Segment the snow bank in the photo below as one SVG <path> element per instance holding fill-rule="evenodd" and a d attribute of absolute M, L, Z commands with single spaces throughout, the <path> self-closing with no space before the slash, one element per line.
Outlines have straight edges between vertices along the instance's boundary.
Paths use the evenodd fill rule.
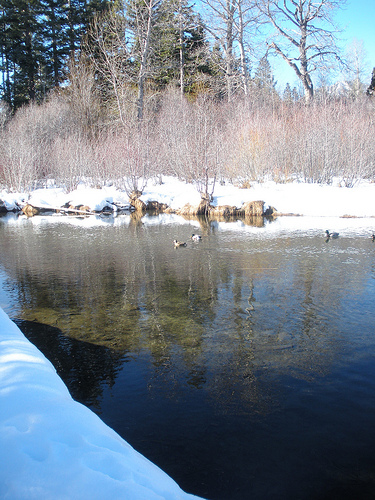
<path fill-rule="evenodd" d="M 188 203 L 194 206 L 199 205 L 201 197 L 196 188 L 192 185 L 179 180 L 173 177 L 163 177 L 163 184 L 156 184 L 148 183 L 140 199 L 146 203 L 149 201 L 157 201 L 160 203 L 164 203 L 174 210 L 181 208 Z"/>
<path fill-rule="evenodd" d="M 361 217 L 375 217 L 375 183 L 360 181 L 352 188 L 339 187 L 339 183 L 331 186 L 296 182 L 281 184 L 270 181 L 262 183 L 253 182 L 249 189 L 241 189 L 228 182 L 223 185 L 217 183 L 214 192 L 214 198 L 212 204 L 216 206 L 229 205 L 239 208 L 246 202 L 260 200 L 265 201 L 265 208 L 271 206 L 281 213 L 291 213 L 309 216 L 328 216 L 341 217 L 345 215 Z M 32 205 L 40 207 L 60 207 L 68 203 L 75 206 L 86 205 L 95 211 L 100 211 L 109 203 L 115 202 L 127 205 L 129 200 L 127 194 L 112 187 L 107 187 L 100 189 L 93 189 L 80 185 L 77 189 L 67 194 L 60 189 L 50 188 L 35 190 L 29 196 L 23 193 L 13 194 L 2 192 L 0 196 L 8 210 L 14 208 L 17 203 L 22 204 L 22 200 L 27 200 Z M 149 181 L 140 199 L 145 202 L 156 201 L 166 204 L 174 210 L 181 208 L 188 203 L 193 206 L 197 206 L 200 201 L 200 196 L 195 186 L 171 177 L 165 176 L 162 184 Z"/>
<path fill-rule="evenodd" d="M 48 499 L 83 499 L 162 500 L 189 500 L 197 497 L 184 493 L 170 477 L 136 451 L 89 409 L 72 399 L 66 387 L 51 364 L 29 341 L 0 308 L 0 443 L 1 457 L 0 480 L 0 499 Z"/>

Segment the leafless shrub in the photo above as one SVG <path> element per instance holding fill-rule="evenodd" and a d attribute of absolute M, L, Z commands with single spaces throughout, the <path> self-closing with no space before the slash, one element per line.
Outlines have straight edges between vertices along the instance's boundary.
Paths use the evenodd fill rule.
<path fill-rule="evenodd" d="M 110 177 L 118 188 L 123 189 L 130 195 L 134 191 L 142 192 L 150 175 L 152 159 L 152 148 L 151 139 L 148 134 L 148 130 L 140 127 L 130 130 L 110 131 L 107 133 L 105 141 L 101 141 L 100 149 L 98 153 L 103 170 L 106 176 Z"/>
<path fill-rule="evenodd" d="M 10 190 L 15 191 L 21 191 L 29 189 L 35 186 L 38 180 L 42 178 L 47 174 L 46 167 L 46 153 L 50 129 L 47 124 L 42 115 L 40 107 L 36 105 L 33 105 L 20 109 L 16 115 L 8 124 L 2 132 L 1 143 L 1 183 Z"/>
<path fill-rule="evenodd" d="M 232 131 L 232 142 L 233 160 L 231 173 L 243 178 L 256 179 L 272 178 L 277 181 L 285 181 L 296 178 L 309 182 L 330 184 L 335 179 L 340 179 L 345 186 L 352 186 L 359 178 L 371 178 L 374 174 L 374 158 L 375 148 L 371 139 L 374 133 L 372 106 L 369 100 L 359 101 L 341 100 L 336 102 L 317 103 L 310 105 L 293 105 L 282 107 L 275 111 L 262 112 L 251 110 L 240 112 L 233 123 L 229 127 Z"/>
<path fill-rule="evenodd" d="M 89 179 L 92 183 L 96 179 L 93 175 L 93 165 L 95 165 L 95 158 L 93 149 L 89 140 L 78 131 L 66 137 L 57 137 L 50 149 L 51 157 L 51 169 L 54 173 L 53 177 L 58 185 L 63 187 L 69 192 L 75 189 L 81 181 Z"/>
<path fill-rule="evenodd" d="M 89 180 L 94 186 L 112 182 L 129 193 L 143 190 L 148 178 L 173 175 L 188 182 L 194 182 L 204 198 L 211 198 L 217 180 L 230 179 L 244 181 L 271 179 L 281 182 L 297 179 L 307 182 L 330 183 L 337 179 L 345 186 L 351 187 L 360 179 L 374 180 L 375 173 L 374 112 L 375 104 L 371 98 L 343 99 L 305 104 L 291 103 L 275 106 L 258 106 L 248 99 L 222 103 L 216 102 L 205 93 L 191 102 L 174 89 L 167 89 L 161 103 L 145 109 L 143 121 L 137 120 L 136 113 L 129 113 L 121 126 L 98 127 L 94 135 L 88 134 L 86 128 L 79 125 L 79 114 L 74 115 L 71 111 L 73 103 L 59 96 L 53 96 L 43 106 L 31 105 L 22 109 L 0 129 L 0 184 L 12 191 L 30 190 L 50 177 L 67 189 L 73 189 L 82 180 Z"/>
<path fill-rule="evenodd" d="M 19 110 L 2 132 L 1 143 L 2 160 L 1 173 L 1 183 L 11 190 L 18 191 L 29 190 L 39 185 L 49 178 L 54 178 L 60 182 L 74 183 L 76 178 L 73 174 L 71 157 L 78 150 L 72 145 L 76 132 L 71 119 L 69 107 L 65 100 L 54 95 L 42 105 L 32 104 Z M 69 179 L 72 173 L 73 178 Z"/>
<path fill-rule="evenodd" d="M 83 53 L 78 62 L 71 60 L 69 66 L 69 84 L 64 95 L 64 101 L 68 102 L 70 113 L 70 119 L 74 128 L 78 128 L 88 137 L 96 136 L 100 124 L 101 112 L 101 108 L 98 89 L 93 65 Z"/>
<path fill-rule="evenodd" d="M 186 125 L 190 117 L 190 107 L 188 101 L 180 96 L 182 95 L 175 89 L 171 87 L 168 88 L 163 97 L 162 104 L 158 119 L 158 133 L 160 140 L 160 160 L 163 166 L 163 173 L 166 175 L 173 175 L 181 179 L 185 177 L 184 166 L 185 148 L 184 143 L 187 139 L 186 132 Z"/>
<path fill-rule="evenodd" d="M 11 112 L 10 106 L 4 101 L 0 100 L 0 130 L 3 130 L 6 124 L 10 118 Z"/>
<path fill-rule="evenodd" d="M 164 100 L 159 122 L 159 136 L 163 138 L 162 156 L 167 172 L 187 181 L 195 183 L 202 196 L 208 198 L 212 195 L 215 184 L 217 178 L 223 175 L 224 171 L 225 153 L 224 141 L 226 124 L 222 108 L 214 103 L 208 96 L 203 95 L 193 102 L 189 102 L 176 91 L 170 90 Z"/>

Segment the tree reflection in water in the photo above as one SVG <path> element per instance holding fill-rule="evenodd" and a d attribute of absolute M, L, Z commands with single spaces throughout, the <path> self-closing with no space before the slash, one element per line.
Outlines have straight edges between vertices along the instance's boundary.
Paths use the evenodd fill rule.
<path fill-rule="evenodd" d="M 184 489 L 212 499 L 323 498 L 332 490 L 342 491 L 347 471 L 360 475 L 363 489 L 372 481 L 367 472 L 375 463 L 369 450 L 375 445 L 373 396 L 375 373 L 369 358 L 374 355 L 372 309 L 375 287 L 372 242 L 344 237 L 327 246 L 320 235 L 287 234 L 271 239 L 261 226 L 255 231 L 233 231 L 201 219 L 202 241 L 175 250 L 173 239 L 187 241 L 193 231 L 189 221 L 176 225 L 166 216 L 145 219 L 119 218 L 92 228 L 40 219 L 39 225 L 28 219 L 21 224 L 8 224 L 5 217 L 0 222 L 0 247 L 7 311 L 31 340 L 51 359 L 75 398 L 93 408 L 130 443 L 174 477 Z"/>
<path fill-rule="evenodd" d="M 126 354 L 98 345 L 74 339 L 63 334 L 58 328 L 32 321 L 22 320 L 14 321 L 27 338 L 42 351 L 45 356 L 51 361 L 60 377 L 65 381 L 73 398 L 81 403 L 88 404 L 94 408 L 100 413 L 100 400 L 102 396 L 103 383 L 110 387 L 114 385 L 119 369 L 126 360 Z"/>

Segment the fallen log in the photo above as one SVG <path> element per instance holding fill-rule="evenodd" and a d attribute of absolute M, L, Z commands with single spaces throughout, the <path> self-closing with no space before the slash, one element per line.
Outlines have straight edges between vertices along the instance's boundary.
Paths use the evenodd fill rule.
<path fill-rule="evenodd" d="M 22 211 L 29 216 L 37 215 L 44 212 L 71 213 L 90 215 L 95 215 L 95 212 L 88 210 L 81 210 L 76 208 L 68 207 L 41 206 L 37 206 L 29 204 L 27 204 L 22 207 Z"/>

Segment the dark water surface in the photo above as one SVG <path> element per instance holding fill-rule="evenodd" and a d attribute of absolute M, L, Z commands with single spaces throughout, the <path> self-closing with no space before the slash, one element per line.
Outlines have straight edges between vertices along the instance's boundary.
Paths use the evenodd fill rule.
<path fill-rule="evenodd" d="M 54 364 L 74 398 L 90 407 L 136 449 L 172 476 L 184 490 L 213 500 L 375 499 L 375 244 L 368 238 L 360 238 L 354 233 L 326 243 L 320 231 L 268 233 L 266 227 L 250 231 L 202 223 L 200 228 L 164 217 L 139 220 L 127 216 L 95 226 L 83 219 L 72 225 L 57 218 L 21 219 L 6 217 L 0 218 L 0 305 Z M 193 231 L 205 236 L 200 244 L 188 241 L 187 248 L 173 249 L 173 238 L 187 240 Z"/>

